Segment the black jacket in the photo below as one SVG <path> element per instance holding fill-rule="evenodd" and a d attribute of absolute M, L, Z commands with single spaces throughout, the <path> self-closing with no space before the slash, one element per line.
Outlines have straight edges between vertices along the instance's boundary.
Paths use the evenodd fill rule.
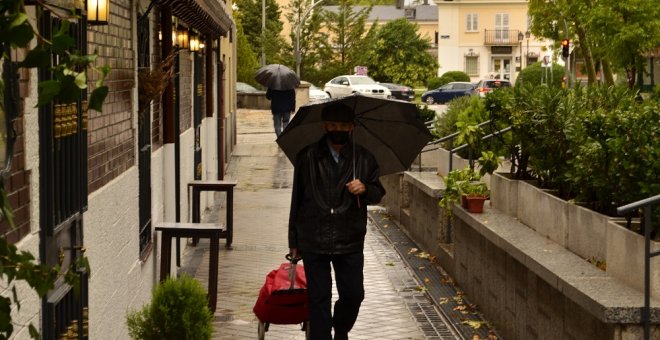
<path fill-rule="evenodd" d="M 291 112 L 295 111 L 296 101 L 296 95 L 294 89 L 286 90 L 280 90 L 268 89 L 266 93 L 266 98 L 271 101 L 271 109 L 272 113 L 284 113 Z"/>
<path fill-rule="evenodd" d="M 305 148 L 297 156 L 295 165 L 289 226 L 289 248 L 299 248 L 299 251 L 326 254 L 340 254 L 361 251 L 364 247 L 367 219 L 367 204 L 378 204 L 385 193 L 379 179 L 378 165 L 372 154 L 359 145 L 355 146 L 355 166 L 356 178 L 361 180 L 366 186 L 366 192 L 358 197 L 350 193 L 345 184 L 353 180 L 353 147 L 351 142 L 342 149 L 339 163 L 335 163 L 324 136 L 320 141 Z"/>

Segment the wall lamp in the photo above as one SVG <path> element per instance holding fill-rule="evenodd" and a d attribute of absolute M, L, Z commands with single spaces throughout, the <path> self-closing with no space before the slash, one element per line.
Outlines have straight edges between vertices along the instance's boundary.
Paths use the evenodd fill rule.
<path fill-rule="evenodd" d="M 87 0 L 87 20 L 89 25 L 108 25 L 109 13 L 110 3 L 109 5 L 109 0 Z"/>
<path fill-rule="evenodd" d="M 199 35 L 193 32 L 193 33 L 190 34 L 190 41 L 189 48 L 191 52 L 199 52 L 200 50 L 200 44 Z"/>
<path fill-rule="evenodd" d="M 176 32 L 177 32 L 177 42 L 176 40 L 178 47 L 184 49 L 188 49 L 189 47 L 189 36 L 188 29 L 182 26 L 179 26 Z"/>

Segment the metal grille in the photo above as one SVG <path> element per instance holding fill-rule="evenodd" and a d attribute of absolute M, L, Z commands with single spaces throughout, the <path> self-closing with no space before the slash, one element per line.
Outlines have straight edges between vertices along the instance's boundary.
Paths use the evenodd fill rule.
<path fill-rule="evenodd" d="M 150 109 L 145 109 L 144 112 L 140 112 L 138 116 L 138 146 L 139 150 L 138 159 L 139 181 L 139 249 L 141 257 L 146 252 L 151 241 L 151 186 L 150 182 L 151 178 L 151 130 Z M 145 16 L 138 20 L 138 68 L 150 68 L 150 26 L 149 17 Z"/>
<path fill-rule="evenodd" d="M 42 168 L 41 175 L 45 185 L 42 189 L 46 199 L 46 209 L 41 208 L 50 216 L 44 216 L 48 234 L 52 235 L 55 227 L 65 223 L 73 216 L 86 210 L 87 206 L 87 115 L 83 111 L 84 102 L 81 97 L 75 103 L 63 103 L 55 102 L 40 109 L 40 125 L 45 128 L 40 130 L 41 136 L 41 154 Z M 80 28 L 83 23 L 71 23 L 70 32 L 76 41 L 76 50 L 81 51 L 86 51 L 86 32 Z M 46 35 L 50 37 L 54 31 L 58 29 L 60 24 L 59 19 L 50 17 L 49 13 L 45 11 L 43 30 Z M 52 76 L 49 70 L 45 68 L 40 70 L 40 80 L 51 80 Z M 52 62 L 56 62 L 58 57 L 54 55 Z M 84 92 L 82 98 L 87 97 Z"/>
<path fill-rule="evenodd" d="M 43 263 L 53 266 L 59 264 L 64 268 L 70 268 L 84 250 L 83 237 L 83 213 L 87 208 L 87 118 L 85 110 L 87 94 L 84 90 L 76 101 L 69 103 L 55 101 L 39 108 L 40 212 L 40 252 Z M 85 327 L 87 318 L 87 276 L 83 273 L 77 273 L 81 280 L 79 287 L 72 287 L 62 282 L 58 282 L 53 290 L 49 292 L 43 301 L 42 333 L 44 339 L 87 339 Z M 82 11 L 78 11 L 78 21 L 70 24 L 69 33 L 76 43 L 72 49 L 86 55 L 87 47 L 86 19 Z M 47 11 L 40 14 L 40 32 L 44 38 L 50 40 L 59 29 L 62 22 Z M 39 69 L 39 81 L 51 80 L 53 76 L 49 67 Z M 59 57 L 52 54 L 51 63 L 55 64 Z"/>

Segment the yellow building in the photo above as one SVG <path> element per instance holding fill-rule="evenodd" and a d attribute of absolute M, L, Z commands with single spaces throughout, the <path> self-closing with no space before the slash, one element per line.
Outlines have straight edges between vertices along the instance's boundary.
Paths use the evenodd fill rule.
<path fill-rule="evenodd" d="M 465 71 L 474 82 L 484 78 L 504 79 L 514 81 L 519 70 L 537 61 L 546 55 L 543 41 L 538 40 L 529 34 L 529 18 L 527 14 L 527 0 L 435 0 L 438 10 L 438 60 L 439 64 L 438 75 L 451 71 Z"/>

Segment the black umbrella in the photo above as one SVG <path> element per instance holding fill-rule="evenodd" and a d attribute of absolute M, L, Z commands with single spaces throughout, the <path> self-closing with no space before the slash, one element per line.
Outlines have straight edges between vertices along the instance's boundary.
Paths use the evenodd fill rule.
<path fill-rule="evenodd" d="M 270 64 L 262 67 L 255 73 L 255 80 L 262 85 L 268 88 L 276 90 L 286 90 L 295 89 L 300 84 L 300 80 L 296 73 L 284 65 L 278 64 Z"/>
<path fill-rule="evenodd" d="M 423 148 L 432 138 L 420 115 L 416 105 L 412 103 L 398 100 L 382 99 L 355 94 L 350 96 L 325 101 L 301 107 L 276 141 L 293 164 L 299 151 L 308 145 L 317 142 L 325 133 L 321 116 L 323 108 L 334 103 L 341 102 L 352 108 L 355 115 L 353 135 L 353 141 L 369 150 L 375 157 L 379 165 L 381 176 L 407 170 Z"/>

